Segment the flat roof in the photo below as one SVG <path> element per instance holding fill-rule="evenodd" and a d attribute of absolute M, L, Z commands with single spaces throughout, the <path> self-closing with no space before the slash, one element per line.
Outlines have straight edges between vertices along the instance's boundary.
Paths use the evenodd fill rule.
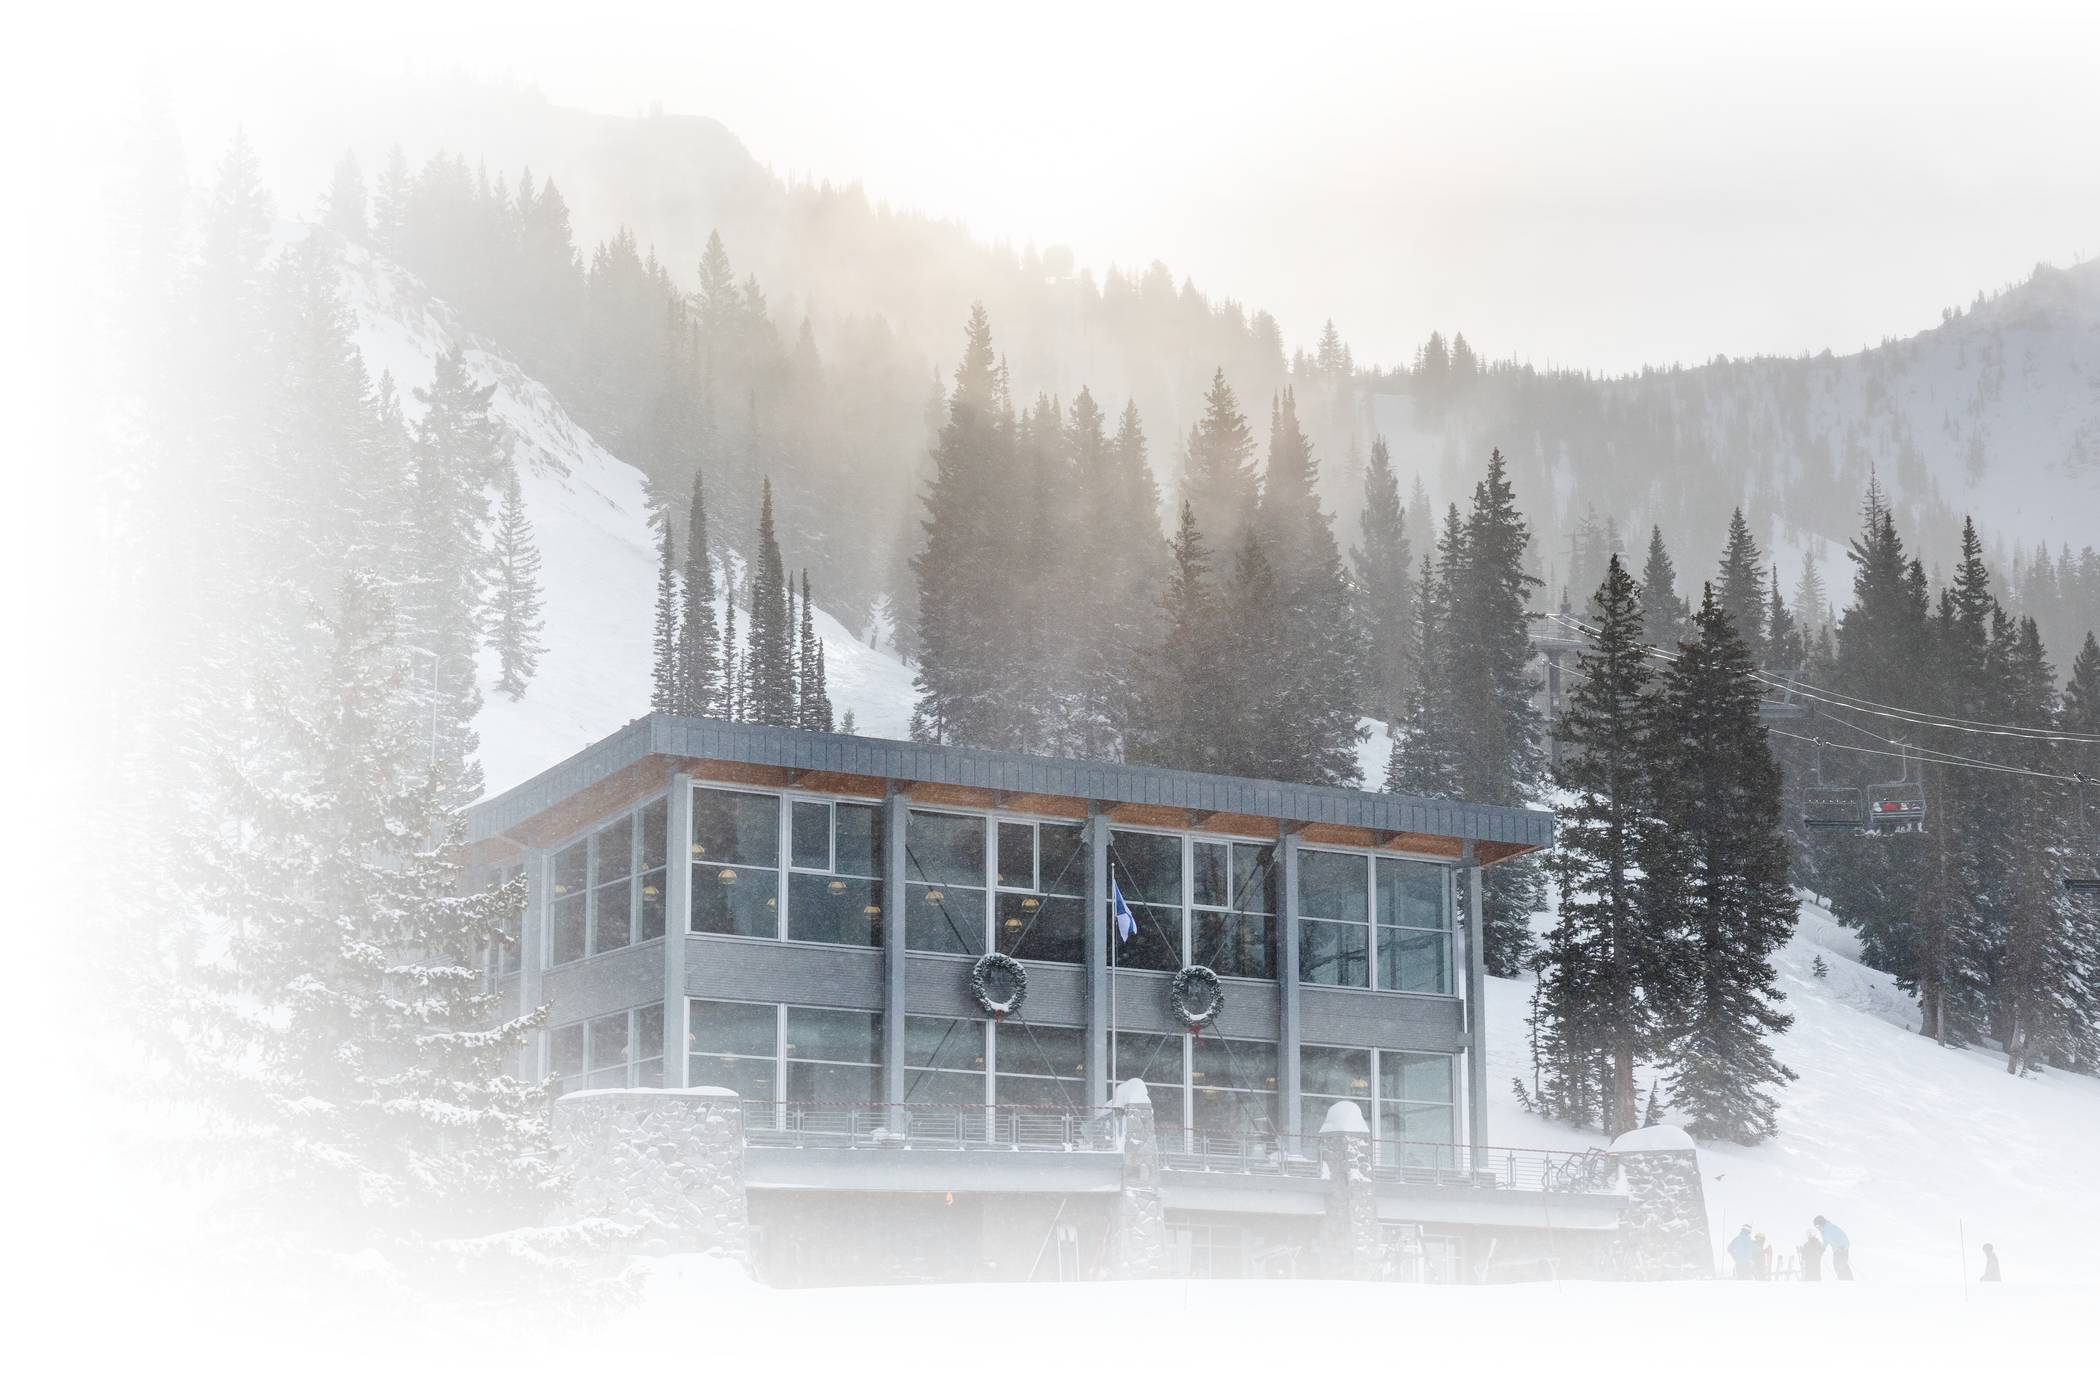
<path fill-rule="evenodd" d="M 469 843 L 508 839 L 524 845 L 543 844 L 518 835 L 527 824 L 544 829 L 540 819 L 640 767 L 650 778 L 679 770 L 706 777 L 711 769 L 784 770 L 789 785 L 805 774 L 844 775 L 879 791 L 894 784 L 922 796 L 935 789 L 1068 800 L 1093 810 L 1144 809 L 1185 814 L 1188 825 L 1217 814 L 1302 827 L 1334 827 L 1473 843 L 1483 864 L 1552 846 L 1554 817 L 1546 811 L 1068 758 L 1057 758 L 656 713 L 643 717 L 516 787 L 473 805 L 466 813 Z"/>

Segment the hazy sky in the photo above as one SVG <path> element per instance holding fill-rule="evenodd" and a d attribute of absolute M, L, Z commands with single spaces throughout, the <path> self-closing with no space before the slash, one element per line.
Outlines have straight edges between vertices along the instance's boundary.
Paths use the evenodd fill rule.
<path fill-rule="evenodd" d="M 294 102 L 308 62 L 388 74 L 464 72 L 529 81 L 557 102 L 621 114 L 653 104 L 721 119 L 776 171 L 861 181 L 875 197 L 963 219 L 981 235 L 1069 245 L 1093 268 L 1163 259 L 1210 291 L 1275 310 L 1293 342 L 1310 342 L 1331 315 L 1363 361 L 1401 358 L 1433 328 L 1462 329 L 1485 353 L 1609 370 L 1728 353 L 1855 347 L 1934 323 L 1942 306 L 2026 276 L 2036 262 L 2100 256 L 2100 6 L 1826 4 L 1375 7 L 1071 5 L 401 5 L 329 9 L 325 30 L 276 6 L 218 20 L 141 21 L 120 36 L 167 67 L 205 127 Z M 110 72 L 100 42 L 78 56 Z"/>

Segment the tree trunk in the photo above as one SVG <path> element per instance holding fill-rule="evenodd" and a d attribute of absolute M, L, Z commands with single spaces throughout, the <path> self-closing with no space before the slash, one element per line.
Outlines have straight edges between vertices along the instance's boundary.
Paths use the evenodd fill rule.
<path fill-rule="evenodd" d="M 1621 1045 L 1614 1052 L 1614 1073 L 1612 1119 L 1612 1131 L 1615 1136 L 1633 1130 L 1639 1126 L 1632 1051 Z"/>

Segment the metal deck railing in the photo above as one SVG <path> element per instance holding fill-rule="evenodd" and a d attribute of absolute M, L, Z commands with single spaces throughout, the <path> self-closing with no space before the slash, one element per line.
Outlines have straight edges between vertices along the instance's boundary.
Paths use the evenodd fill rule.
<path fill-rule="evenodd" d="M 1113 1108 L 1087 1112 L 1055 1106 L 947 1106 L 846 1102 L 744 1100 L 740 1105 L 749 1146 L 958 1151 L 1116 1152 L 1123 1146 L 1122 1110 Z M 1614 1171 L 1602 1149 L 1577 1152 L 1372 1139 L 1368 1174 L 1378 1182 L 1540 1192 L 1603 1192 L 1612 1189 Z M 1186 1131 L 1169 1124 L 1157 1133 L 1161 1168 L 1173 1172 L 1317 1179 L 1324 1175 L 1319 1135 L 1236 1135 Z"/>

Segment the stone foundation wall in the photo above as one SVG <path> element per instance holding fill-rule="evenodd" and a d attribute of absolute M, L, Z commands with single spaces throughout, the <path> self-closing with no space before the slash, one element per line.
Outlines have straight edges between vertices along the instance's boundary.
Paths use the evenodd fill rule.
<path fill-rule="evenodd" d="M 703 1252 L 747 1260 L 749 1231 L 743 1168 L 744 1140 L 739 1099 L 729 1090 L 703 1088 L 684 1090 L 595 1090 L 568 1094 L 556 1102 L 553 1113 L 554 1140 L 573 1181 L 568 1218 L 604 1218 L 635 1231 L 633 1249 L 652 1254 Z"/>
<path fill-rule="evenodd" d="M 1163 1278 L 1172 1266 L 1163 1206 L 1159 1192 L 1159 1156 L 1154 1114 L 1144 1083 L 1132 1079 L 1117 1087 L 1114 1102 L 1122 1111 L 1123 1151 L 1122 1186 L 1112 1210 L 1107 1273 L 1114 1279 Z"/>
<path fill-rule="evenodd" d="M 1662 1280 L 1712 1277 L 1713 1269 L 1700 1166 L 1695 1144 L 1680 1130 L 1663 1126 L 1625 1135 L 1611 1146 L 1611 1160 L 1623 1175 L 1629 1196 L 1614 1243 L 1618 1276 L 1634 1280 Z"/>

